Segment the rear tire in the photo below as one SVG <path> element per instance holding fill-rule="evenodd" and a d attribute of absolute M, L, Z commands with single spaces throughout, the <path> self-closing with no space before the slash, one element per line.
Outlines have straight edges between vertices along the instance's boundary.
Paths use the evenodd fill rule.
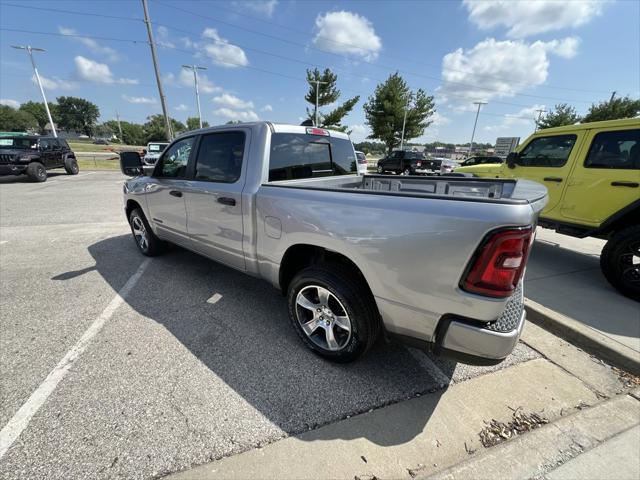
<path fill-rule="evenodd" d="M 26 173 L 31 180 L 35 182 L 42 182 L 46 181 L 47 177 L 47 173 L 46 169 L 42 163 L 36 162 L 31 162 L 26 169 Z"/>
<path fill-rule="evenodd" d="M 129 221 L 134 241 L 142 254 L 150 257 L 159 255 L 164 252 L 166 246 L 165 242 L 161 241 L 153 232 L 148 223 L 142 211 L 137 208 L 132 211 L 129 217 Z"/>
<path fill-rule="evenodd" d="M 376 341 L 380 330 L 380 319 L 374 299 L 364 281 L 357 273 L 339 264 L 322 264 L 306 268 L 299 272 L 290 283 L 288 291 L 288 307 L 290 320 L 305 345 L 315 353 L 329 360 L 340 363 L 351 362 L 366 353 Z M 324 302 L 320 292 L 324 292 Z M 344 329 L 347 324 L 349 329 Z"/>
<path fill-rule="evenodd" d="M 636 301 L 640 301 L 640 225 L 637 225 L 625 228 L 613 234 L 604 247 L 600 257 L 600 264 L 602 272 L 611 285 L 624 295 Z"/>
<path fill-rule="evenodd" d="M 408 167 L 407 167 L 403 170 L 402 175 L 409 176 L 407 175 L 412 175 L 411 169 Z"/>
<path fill-rule="evenodd" d="M 72 175 L 77 175 L 79 172 L 79 167 L 76 159 L 74 158 L 67 158 L 64 163 L 64 167 L 67 174 Z"/>
<path fill-rule="evenodd" d="M 377 173 L 379 174 L 383 174 L 384 172 L 384 170 L 382 166 L 378 166 L 377 169 Z"/>

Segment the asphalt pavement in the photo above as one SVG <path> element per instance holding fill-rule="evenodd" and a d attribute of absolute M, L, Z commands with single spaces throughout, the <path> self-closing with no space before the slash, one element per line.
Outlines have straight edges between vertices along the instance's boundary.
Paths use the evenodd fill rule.
<path fill-rule="evenodd" d="M 318 358 L 303 346 L 288 322 L 285 301 L 270 285 L 178 248 L 147 262 L 136 250 L 123 215 L 121 194 L 123 177 L 116 172 L 81 172 L 78 176 L 52 175 L 46 183 L 34 184 L 21 177 L 0 177 L 0 347 L 0 436 L 5 439 L 14 435 L 0 461 L 0 478 L 152 478 L 256 447 L 422 394 L 541 356 L 522 343 L 506 363 L 490 368 L 461 366 L 396 344 L 379 343 L 362 361 L 347 365 L 334 365 Z M 377 433 L 368 440 L 383 445 L 410 442 L 424 427 L 430 415 L 428 411 L 392 436 Z"/>

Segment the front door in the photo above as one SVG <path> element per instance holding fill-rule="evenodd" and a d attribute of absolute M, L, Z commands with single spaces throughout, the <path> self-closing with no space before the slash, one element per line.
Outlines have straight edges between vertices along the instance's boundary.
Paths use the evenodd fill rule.
<path fill-rule="evenodd" d="M 234 130 L 203 135 L 200 140 L 194 168 L 193 180 L 185 190 L 185 195 L 188 218 L 188 228 L 193 248 L 210 258 L 238 269 L 245 270 L 245 258 L 243 248 L 242 191 L 246 174 L 243 168 L 245 154 L 248 150 L 250 131 Z"/>
<path fill-rule="evenodd" d="M 563 191 L 567 184 L 572 166 L 579 154 L 579 146 L 584 135 L 584 130 L 572 134 L 539 135 L 530 140 L 521 150 L 517 163 L 513 168 L 507 168 L 506 164 L 501 167 L 504 178 L 522 178 L 536 181 L 543 184 L 548 188 L 549 200 L 547 205 L 540 215 L 544 216 L 552 211 L 559 204 L 562 197 Z"/>
<path fill-rule="evenodd" d="M 573 172 L 562 202 L 561 215 L 568 220 L 597 227 L 605 220 L 640 198 L 640 129 L 631 127 L 624 128 L 612 128 L 588 132 L 586 139 L 586 155 L 582 155 L 583 161 L 578 162 Z"/>
<path fill-rule="evenodd" d="M 38 144 L 38 149 L 40 153 L 41 161 L 46 168 L 51 168 L 55 166 L 54 157 L 55 154 L 54 151 L 55 140 L 52 138 L 40 138 Z"/>
<path fill-rule="evenodd" d="M 187 216 L 185 202 L 185 192 L 189 183 L 187 176 L 189 160 L 194 147 L 195 137 L 187 137 L 173 143 L 162 155 L 152 177 L 146 185 L 146 194 L 150 217 L 149 221 L 153 226 L 159 237 L 186 246 L 190 245 L 187 228 Z"/>

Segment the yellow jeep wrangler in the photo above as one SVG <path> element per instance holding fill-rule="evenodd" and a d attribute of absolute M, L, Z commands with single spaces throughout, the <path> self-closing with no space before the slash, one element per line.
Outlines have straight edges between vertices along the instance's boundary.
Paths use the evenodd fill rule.
<path fill-rule="evenodd" d="M 499 164 L 457 168 L 454 172 L 466 172 L 481 177 L 525 178 L 543 183 L 549 190 L 549 202 L 541 214 L 539 224 L 563 234 L 581 238 L 591 236 L 608 240 L 600 256 L 601 270 L 609 282 L 623 294 L 640 301 L 640 118 L 597 122 L 539 130 L 533 134 L 512 153 L 504 164 Z"/>

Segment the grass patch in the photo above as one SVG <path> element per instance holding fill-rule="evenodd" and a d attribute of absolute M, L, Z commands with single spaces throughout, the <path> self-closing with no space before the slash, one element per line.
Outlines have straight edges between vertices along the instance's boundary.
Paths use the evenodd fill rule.
<path fill-rule="evenodd" d="M 97 145 L 92 143 L 82 142 L 76 142 L 68 141 L 70 148 L 75 152 L 108 152 L 126 150 L 138 150 L 147 147 L 117 144 L 101 145 Z"/>
<path fill-rule="evenodd" d="M 120 171 L 120 165 L 118 160 L 98 159 L 94 160 L 78 159 L 78 163 L 80 171 L 87 170 L 101 170 Z"/>

